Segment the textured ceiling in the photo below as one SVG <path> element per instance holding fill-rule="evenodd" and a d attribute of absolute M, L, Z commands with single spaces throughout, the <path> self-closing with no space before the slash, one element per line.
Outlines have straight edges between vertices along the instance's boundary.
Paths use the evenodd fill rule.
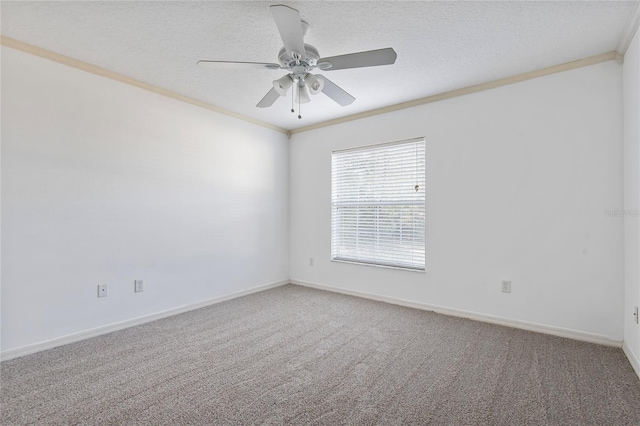
<path fill-rule="evenodd" d="M 290 113 L 291 98 L 281 98 L 269 109 L 259 109 L 254 106 L 271 87 L 271 82 L 285 73 L 280 70 L 211 70 L 198 67 L 195 62 L 200 59 L 269 62 L 277 62 L 277 54 L 282 44 L 269 9 L 274 2 L 256 1 L 154 2 L 132 1 L 15 2 L 1 1 L 1 30 L 3 35 L 102 67 L 107 69 L 285 129 L 293 129 L 340 117 L 391 105 L 615 50 L 636 2 L 557 1 L 553 2 L 442 2 L 356 1 L 342 2 L 288 1 L 283 3 L 298 9 L 312 27 L 304 42 L 316 47 L 324 57 L 393 46 L 398 55 L 396 65 L 321 73 L 356 97 L 356 102 L 342 108 L 320 93 L 312 98 L 311 103 L 302 105 L 302 120 Z"/>

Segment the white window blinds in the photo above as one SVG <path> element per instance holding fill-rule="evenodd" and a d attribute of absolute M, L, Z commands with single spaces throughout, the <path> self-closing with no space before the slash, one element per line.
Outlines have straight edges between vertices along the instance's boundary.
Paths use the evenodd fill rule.
<path fill-rule="evenodd" d="M 332 260 L 353 262 L 419 270 L 425 270 L 425 141 L 421 138 L 408 141 L 332 152 Z"/>

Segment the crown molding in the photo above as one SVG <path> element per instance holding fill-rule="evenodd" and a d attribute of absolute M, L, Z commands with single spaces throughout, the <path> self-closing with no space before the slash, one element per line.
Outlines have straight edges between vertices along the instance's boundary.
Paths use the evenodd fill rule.
<path fill-rule="evenodd" d="M 634 8 L 626 23 L 617 47 L 616 51 L 620 54 L 624 56 L 640 24 L 640 2 L 636 0 Z"/>
<path fill-rule="evenodd" d="M 47 59 L 78 69 L 127 84 L 184 102 L 260 126 L 283 133 L 290 138 L 294 134 L 399 110 L 487 90 L 536 78 L 612 60 L 620 60 L 621 54 L 617 51 L 613 51 L 562 64 L 536 70 L 517 75 L 475 85 L 422 98 L 327 121 L 291 130 L 282 128 L 262 121 L 253 119 L 201 101 L 137 80 L 103 68 L 5 36 L 0 35 L 0 44 L 4 46 Z M 637 3 L 632 16 L 635 16 L 635 27 L 630 24 L 633 20 L 629 19 L 625 32 L 629 32 L 629 43 L 638 25 L 638 15 L 640 8 Z M 633 32 L 629 29 L 634 28 Z"/>
<path fill-rule="evenodd" d="M 54 52 L 14 39 L 0 35 L 0 44 L 4 46 L 37 56 L 97 75 L 121 82 L 127 84 L 190 104 L 254 124 L 263 127 L 286 134 L 288 130 L 262 121 L 253 119 L 201 101 L 131 78 L 120 74 L 85 62 Z"/>
<path fill-rule="evenodd" d="M 528 80 L 574 69 L 614 60 L 620 55 L 615 51 L 609 52 L 565 63 L 536 70 L 517 75 L 475 85 L 414 100 L 339 118 L 291 130 L 291 134 L 301 133 L 307 131 L 360 119 L 403 109 L 479 92 Z"/>

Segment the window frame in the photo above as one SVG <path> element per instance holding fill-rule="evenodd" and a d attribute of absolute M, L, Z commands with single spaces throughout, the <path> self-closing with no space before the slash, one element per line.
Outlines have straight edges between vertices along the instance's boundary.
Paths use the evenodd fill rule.
<path fill-rule="evenodd" d="M 330 262 L 369 266 L 381 268 L 392 269 L 414 272 L 426 273 L 427 265 L 426 237 L 427 231 L 426 210 L 426 137 L 423 136 L 396 141 L 387 142 L 333 150 L 331 152 L 330 194 L 330 248 Z M 334 236 L 334 202 L 333 195 L 334 175 L 333 162 L 334 154 L 355 151 L 361 151 L 389 146 L 412 143 L 414 142 L 420 142 L 424 143 L 424 181 L 425 190 L 423 210 L 424 214 L 424 221 L 423 225 L 424 229 L 423 239 L 424 255 L 423 267 L 414 267 L 371 262 L 364 260 L 360 260 L 340 258 L 334 258 L 333 252 Z"/>

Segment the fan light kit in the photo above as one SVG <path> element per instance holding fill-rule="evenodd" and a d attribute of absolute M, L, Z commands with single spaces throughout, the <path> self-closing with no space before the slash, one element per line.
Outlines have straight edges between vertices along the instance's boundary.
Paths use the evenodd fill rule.
<path fill-rule="evenodd" d="M 354 53 L 331 57 L 321 58 L 316 48 L 304 43 L 304 37 L 309 29 L 309 24 L 300 18 L 299 11 L 285 5 L 272 5 L 270 9 L 283 42 L 284 46 L 278 54 L 278 63 L 241 62 L 225 61 L 199 60 L 198 64 L 204 67 L 215 69 L 258 69 L 285 70 L 289 73 L 278 79 L 273 81 L 273 87 L 256 106 L 260 108 L 270 107 L 280 97 L 284 97 L 293 86 L 291 112 L 295 112 L 293 107 L 294 99 L 298 104 L 298 118 L 301 119 L 300 107 L 302 103 L 310 102 L 310 95 L 315 95 L 321 92 L 343 107 L 354 102 L 355 98 L 328 79 L 322 75 L 310 73 L 315 69 L 322 71 L 328 71 L 394 64 L 397 56 L 396 52 L 390 48 Z"/>

